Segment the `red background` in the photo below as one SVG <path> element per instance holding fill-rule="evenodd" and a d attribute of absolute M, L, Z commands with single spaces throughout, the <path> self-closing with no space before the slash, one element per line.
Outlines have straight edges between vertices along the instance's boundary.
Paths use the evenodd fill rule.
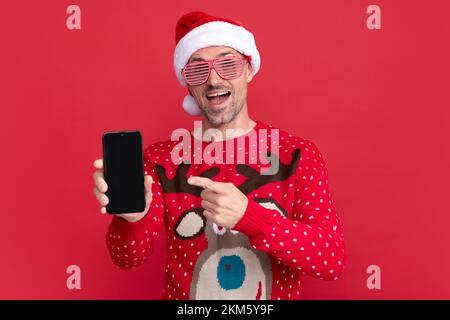
<path fill-rule="evenodd" d="M 92 190 L 93 159 L 101 157 L 101 134 L 110 130 L 141 130 L 145 145 L 167 139 L 174 128 L 191 128 L 193 118 L 184 113 L 180 104 L 186 92 L 178 83 L 173 71 L 174 28 L 177 19 L 187 11 L 198 10 L 239 20 L 254 33 L 262 59 L 261 71 L 250 85 L 248 103 L 251 117 L 264 121 L 317 143 L 328 165 L 331 193 L 343 224 L 349 261 L 342 277 L 335 283 L 306 278 L 304 296 L 309 299 L 450 298 L 449 205 L 447 201 L 449 170 L 449 24 L 450 6 L 447 1 L 256 1 L 99 1 L 78 0 L 74 1 L 7 1 L 0 9 L 1 60 L 0 93 L 2 140 L 1 166 L 0 298 L 46 298 L 67 299 L 118 298 L 155 299 L 160 297 L 163 283 L 164 235 L 160 235 L 153 258 L 136 270 L 122 271 L 112 264 L 105 246 L 105 233 L 110 217 L 100 215 Z M 381 6 L 381 31 L 366 28 L 366 9 L 371 3 Z M 67 30 L 66 9 L 71 3 L 81 6 L 81 30 Z M 81 290 L 68 290 L 66 269 L 71 263 L 81 267 Z M 368 290 L 366 268 L 373 264 L 381 266 L 381 290 Z"/>

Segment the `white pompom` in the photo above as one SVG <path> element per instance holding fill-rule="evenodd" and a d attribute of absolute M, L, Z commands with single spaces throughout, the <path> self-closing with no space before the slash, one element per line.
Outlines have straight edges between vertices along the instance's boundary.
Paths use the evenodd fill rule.
<path fill-rule="evenodd" d="M 193 116 L 200 116 L 201 114 L 201 109 L 200 109 L 192 95 L 188 95 L 184 98 L 183 103 L 183 109 L 189 114 Z"/>

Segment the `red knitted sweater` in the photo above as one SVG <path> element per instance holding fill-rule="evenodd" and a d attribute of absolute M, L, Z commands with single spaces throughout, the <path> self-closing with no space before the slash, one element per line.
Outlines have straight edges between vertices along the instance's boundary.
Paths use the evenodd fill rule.
<path fill-rule="evenodd" d="M 191 153 L 185 151 L 192 161 L 178 164 L 172 160 L 175 146 L 181 147 L 180 140 L 154 143 L 144 150 L 145 173 L 153 176 L 152 190 L 153 196 L 149 212 L 139 222 L 131 223 L 117 216 L 113 217 L 107 233 L 107 245 L 114 263 L 123 269 L 134 268 L 144 263 L 151 254 L 153 241 L 164 224 L 167 232 L 167 263 L 165 277 L 164 299 L 300 299 L 303 287 L 302 278 L 304 274 L 327 280 L 336 280 L 344 269 L 345 251 L 341 226 L 329 194 L 326 164 L 316 146 L 310 141 L 292 135 L 258 120 L 254 129 L 238 138 L 246 140 L 245 146 L 237 144 L 237 138 L 215 142 L 200 142 L 189 133 L 190 145 L 186 148 L 186 139 L 182 144 L 187 150 L 193 150 L 202 155 L 230 153 L 229 143 L 234 143 L 233 149 L 234 155 L 245 150 L 245 163 L 227 161 L 214 163 L 203 161 L 197 163 Z M 232 231 L 213 224 L 203 216 L 200 196 L 201 188 L 187 184 L 187 178 L 200 175 L 216 181 L 231 182 L 250 199 L 245 214 Z M 279 168 L 275 174 L 263 176 L 261 168 L 269 168 L 269 164 L 260 161 L 261 150 L 255 153 L 264 131 L 268 141 L 278 133 L 278 142 L 268 143 L 262 152 L 279 160 Z"/>

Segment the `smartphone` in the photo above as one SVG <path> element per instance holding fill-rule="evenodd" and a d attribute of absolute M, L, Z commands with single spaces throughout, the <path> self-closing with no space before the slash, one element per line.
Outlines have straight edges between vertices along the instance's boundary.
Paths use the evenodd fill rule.
<path fill-rule="evenodd" d="M 104 177 L 108 186 L 106 194 L 109 199 L 106 209 L 107 213 L 112 214 L 142 212 L 145 208 L 145 195 L 144 172 L 141 131 L 116 131 L 114 132 L 104 132 L 102 138 L 103 154 Z"/>

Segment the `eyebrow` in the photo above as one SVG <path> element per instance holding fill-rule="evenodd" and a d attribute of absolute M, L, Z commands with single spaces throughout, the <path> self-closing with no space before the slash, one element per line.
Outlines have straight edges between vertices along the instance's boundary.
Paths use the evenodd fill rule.
<path fill-rule="evenodd" d="M 227 51 L 223 52 L 217 55 L 216 58 L 225 56 L 229 54 L 235 54 L 231 51 Z M 199 61 L 204 61 L 205 59 L 199 57 L 195 57 L 193 58 L 188 62 Z"/>

